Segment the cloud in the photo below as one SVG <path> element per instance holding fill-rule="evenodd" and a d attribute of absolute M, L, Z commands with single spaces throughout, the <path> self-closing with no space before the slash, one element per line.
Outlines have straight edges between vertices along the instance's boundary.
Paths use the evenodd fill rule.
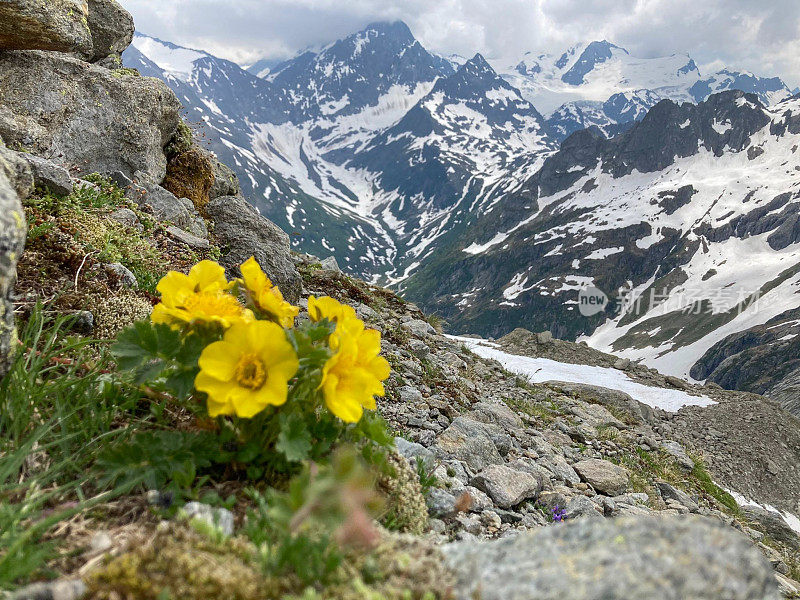
<path fill-rule="evenodd" d="M 424 46 L 433 51 L 471 56 L 477 51 L 491 57 L 517 57 L 524 51 L 557 52 L 578 41 L 607 39 L 628 49 L 635 56 L 648 57 L 687 52 L 701 65 L 721 64 L 767 76 L 780 76 L 792 87 L 800 85 L 800 4 L 795 0 L 771 0 L 765 3 L 748 0 L 442 0 L 399 0 L 220 0 L 122 0 L 132 13 L 140 31 L 183 45 L 198 48 L 241 63 L 249 63 L 263 57 L 286 58 L 307 47 L 318 47 L 347 35 L 376 20 L 404 20 Z"/>

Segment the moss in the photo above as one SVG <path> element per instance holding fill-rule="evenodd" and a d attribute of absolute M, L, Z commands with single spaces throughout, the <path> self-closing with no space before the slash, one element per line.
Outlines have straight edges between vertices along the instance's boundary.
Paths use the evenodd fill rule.
<path fill-rule="evenodd" d="M 162 186 L 179 198 L 184 197 L 190 199 L 198 210 L 202 212 L 209 201 L 209 192 L 214 182 L 214 168 L 210 156 L 194 144 L 190 147 L 174 153 L 168 159 L 166 174 Z"/>
<path fill-rule="evenodd" d="M 175 133 L 168 143 L 166 145 L 164 149 L 165 155 L 170 158 L 188 150 L 192 147 L 193 141 L 193 136 L 191 128 L 182 120 L 180 120 Z"/>
<path fill-rule="evenodd" d="M 402 532 L 421 534 L 427 529 L 428 521 L 428 511 L 418 473 L 409 464 L 404 458 L 396 454 L 388 456 L 392 473 L 381 477 L 379 481 L 379 488 L 387 498 L 386 512 L 382 521 L 387 528 Z"/>
<path fill-rule="evenodd" d="M 236 539 L 214 542 L 187 528 L 172 525 L 158 532 L 149 540 L 132 546 L 132 550 L 113 559 L 87 578 L 88 598 L 94 600 L 162 600 L 166 598 L 186 600 L 205 600 L 209 598 L 224 598 L 232 600 L 251 600 L 270 597 L 267 593 L 268 583 L 250 560 L 252 550 L 247 544 Z"/>
<path fill-rule="evenodd" d="M 137 321 L 146 319 L 152 310 L 152 304 L 129 290 L 124 290 L 116 294 L 98 297 L 90 297 L 88 305 L 92 310 L 95 320 L 95 327 L 93 336 L 99 339 L 112 339 L 123 329 Z"/>

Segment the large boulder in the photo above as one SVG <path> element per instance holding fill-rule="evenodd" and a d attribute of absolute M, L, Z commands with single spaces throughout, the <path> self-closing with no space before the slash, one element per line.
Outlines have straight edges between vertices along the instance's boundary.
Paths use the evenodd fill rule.
<path fill-rule="evenodd" d="M 542 488 L 542 481 L 529 473 L 513 469 L 503 465 L 496 464 L 488 466 L 484 469 L 470 481 L 471 485 L 487 494 L 498 507 L 505 509 L 513 507 L 528 499 L 535 498 Z"/>
<path fill-rule="evenodd" d="M 582 519 L 491 542 L 466 541 L 444 546 L 446 561 L 457 577 L 456 600 L 470 600 L 478 597 L 482 600 L 592 600 L 669 599 L 718 600 L 778 600 L 777 586 L 769 564 L 745 536 L 722 523 L 699 517 L 630 517 L 617 519 Z"/>
<path fill-rule="evenodd" d="M 214 231 L 223 251 L 221 262 L 232 275 L 239 275 L 238 267 L 251 256 L 255 258 L 275 285 L 279 286 L 286 299 L 291 302 L 298 301 L 301 290 L 301 280 L 290 255 L 289 236 L 276 225 L 259 214 L 257 210 L 241 197 L 235 196 L 221 196 L 209 202 L 205 208 L 206 216 L 214 223 Z"/>
<path fill-rule="evenodd" d="M 132 16 L 115 0 L 88 0 L 88 24 L 91 34 L 93 45 L 92 61 L 98 61 L 112 54 L 119 55 L 130 45 L 134 32 L 134 22 Z"/>
<path fill-rule="evenodd" d="M 15 336 L 12 294 L 16 279 L 16 266 L 24 246 L 26 231 L 26 222 L 17 188 L 24 185 L 10 179 L 16 172 L 18 165 L 13 165 L 4 157 L 8 155 L 7 150 L 0 145 L 0 377 L 7 372 L 14 343 Z"/>
<path fill-rule="evenodd" d="M 172 91 L 162 82 L 156 79 L 125 75 L 60 54 L 35 51 L 0 52 L 0 135 L 10 147 L 21 147 L 89 172 L 107 173 L 117 171 L 130 178 L 146 179 L 153 183 L 161 183 L 166 172 L 166 159 L 162 149 L 173 135 L 178 125 L 180 104 Z"/>
<path fill-rule="evenodd" d="M 93 53 L 92 37 L 88 24 L 89 11 L 86 0 L 3 0 L 0 4 L 0 50 L 44 50 L 74 53 L 84 58 L 90 58 Z"/>
<path fill-rule="evenodd" d="M 440 434 L 433 449 L 435 455 L 441 459 L 454 459 L 463 461 L 474 471 L 480 471 L 493 464 L 502 464 L 504 461 L 485 424 L 464 416 L 459 416 Z"/>
<path fill-rule="evenodd" d="M 611 496 L 615 496 L 624 493 L 627 489 L 629 481 L 629 476 L 628 472 L 625 468 L 605 460 L 599 459 L 585 459 L 572 465 L 582 480 L 591 485 L 597 492 Z"/>

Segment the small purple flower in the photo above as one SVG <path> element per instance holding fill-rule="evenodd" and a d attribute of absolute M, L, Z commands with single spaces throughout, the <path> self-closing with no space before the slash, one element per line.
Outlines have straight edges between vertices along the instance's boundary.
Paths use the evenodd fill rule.
<path fill-rule="evenodd" d="M 553 522 L 560 522 L 564 521 L 567 517 L 565 509 L 556 504 L 551 510 Z"/>

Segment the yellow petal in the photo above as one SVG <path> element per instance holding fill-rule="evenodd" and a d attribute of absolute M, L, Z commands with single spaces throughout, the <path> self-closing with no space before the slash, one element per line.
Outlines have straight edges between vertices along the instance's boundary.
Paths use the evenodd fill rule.
<path fill-rule="evenodd" d="M 225 277 L 225 271 L 223 267 L 217 263 L 209 260 L 203 260 L 192 267 L 189 273 L 189 277 L 194 284 L 196 291 L 207 291 L 222 290 L 227 288 L 228 283 Z"/>
<path fill-rule="evenodd" d="M 193 292 L 194 283 L 187 275 L 174 271 L 170 271 L 160 280 L 156 288 L 162 297 L 162 300 L 171 306 L 180 305 L 184 298 Z"/>
<path fill-rule="evenodd" d="M 241 353 L 237 347 L 226 341 L 218 341 L 207 346 L 202 352 L 198 362 L 201 372 L 220 381 L 227 382 L 234 378 L 237 362 Z"/>
<path fill-rule="evenodd" d="M 232 384 L 220 381 L 212 377 L 202 371 L 196 376 L 195 383 L 195 388 L 199 391 L 204 392 L 209 396 L 207 401 L 209 416 L 214 417 L 221 415 L 229 415 L 234 414 L 234 408 L 229 399 L 229 393 L 232 388 Z"/>

